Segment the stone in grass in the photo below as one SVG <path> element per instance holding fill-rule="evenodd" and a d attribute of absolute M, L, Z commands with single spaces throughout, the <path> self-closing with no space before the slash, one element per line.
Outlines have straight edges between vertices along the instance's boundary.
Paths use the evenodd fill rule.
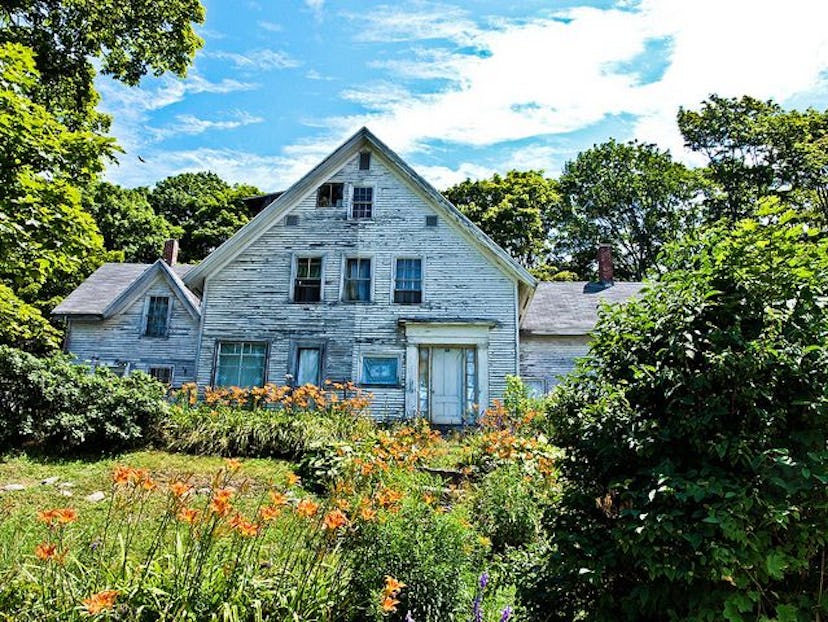
<path fill-rule="evenodd" d="M 76 485 L 75 484 L 71 482 L 63 482 L 56 486 L 60 489 L 72 488 Z"/>
<path fill-rule="evenodd" d="M 60 494 L 65 497 L 71 497 L 73 496 L 73 492 L 69 490 L 63 489 L 64 490 L 60 490 Z"/>
<path fill-rule="evenodd" d="M 11 483 L 3 486 L 0 490 L 8 492 L 19 491 L 25 490 L 26 486 L 22 484 L 15 483 Z"/>
<path fill-rule="evenodd" d="M 40 482 L 41 485 L 48 486 L 56 484 L 59 480 L 59 476 L 52 476 L 54 477 L 49 477 L 45 479 Z"/>
<path fill-rule="evenodd" d="M 86 502 L 95 503 L 103 501 L 106 497 L 105 493 L 101 491 L 96 491 L 85 497 Z"/>

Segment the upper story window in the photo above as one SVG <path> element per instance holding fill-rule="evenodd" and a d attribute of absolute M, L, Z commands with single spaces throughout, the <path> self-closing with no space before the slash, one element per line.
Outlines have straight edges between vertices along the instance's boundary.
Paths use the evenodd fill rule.
<path fill-rule="evenodd" d="M 146 321 L 143 335 L 149 337 L 165 337 L 167 334 L 170 303 L 170 298 L 165 296 L 151 296 L 148 304 L 146 316 Z"/>
<path fill-rule="evenodd" d="M 343 300 L 351 302 L 369 302 L 371 298 L 371 276 L 372 266 L 370 258 L 347 258 L 345 269 L 343 295 Z"/>
<path fill-rule="evenodd" d="M 296 275 L 294 283 L 293 298 L 294 302 L 318 302 L 321 300 L 322 282 L 322 257 L 301 257 L 296 259 Z"/>
<path fill-rule="evenodd" d="M 359 170 L 369 170 L 370 168 L 371 156 L 370 152 L 363 152 L 359 154 Z"/>
<path fill-rule="evenodd" d="M 353 190 L 352 213 L 352 217 L 356 219 L 365 218 L 372 218 L 373 206 L 373 188 L 364 186 L 355 186 Z"/>
<path fill-rule="evenodd" d="M 318 189 L 316 207 L 341 207 L 343 204 L 344 190 L 344 183 L 327 183 L 321 185 Z"/>
<path fill-rule="evenodd" d="M 394 289 L 394 303 L 418 303 L 422 302 L 422 260 L 418 258 L 401 258 L 396 260 L 395 282 Z"/>

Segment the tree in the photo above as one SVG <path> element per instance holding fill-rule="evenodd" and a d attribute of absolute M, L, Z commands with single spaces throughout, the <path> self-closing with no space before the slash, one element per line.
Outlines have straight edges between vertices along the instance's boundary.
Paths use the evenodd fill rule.
<path fill-rule="evenodd" d="M 706 219 L 711 222 L 723 218 L 734 221 L 751 215 L 753 207 L 761 197 L 774 196 L 801 206 L 814 206 L 828 221 L 828 114 L 809 109 L 805 111 L 787 111 L 771 100 L 763 101 L 747 96 L 727 99 L 713 94 L 708 100 L 702 102 L 700 112 L 681 108 L 678 114 L 679 127 L 689 148 L 702 154 L 708 159 L 706 174 L 714 184 L 706 202 Z"/>
<path fill-rule="evenodd" d="M 540 267 L 545 263 L 548 250 L 548 238 L 550 231 L 550 217 L 559 199 L 554 181 L 543 176 L 543 172 L 531 170 L 523 172 L 512 170 L 503 177 L 497 174 L 490 179 L 476 181 L 466 180 L 444 191 L 444 196 L 497 243 L 527 268 Z"/>
<path fill-rule="evenodd" d="M 253 186 L 241 184 L 230 185 L 213 172 L 176 174 L 161 181 L 149 192 L 148 198 L 157 215 L 164 217 L 167 221 L 183 230 L 181 249 L 181 261 L 198 261 L 232 235 L 249 220 L 250 214 L 242 199 L 262 193 Z"/>
<path fill-rule="evenodd" d="M 162 255 L 165 240 L 172 238 L 179 238 L 183 232 L 181 228 L 173 226 L 162 216 L 156 215 L 148 199 L 148 191 L 144 188 L 128 189 L 106 182 L 99 182 L 90 188 L 83 199 L 86 210 L 93 216 L 103 236 L 107 250 L 123 252 L 124 260 L 130 262 L 152 262 Z"/>
<path fill-rule="evenodd" d="M 28 47 L 33 51 L 41 78 L 33 94 L 34 100 L 53 113 L 72 130 L 87 129 L 103 134 L 108 130 L 109 118 L 94 111 L 99 98 L 93 84 L 97 68 L 103 73 L 134 87 L 147 72 L 159 75 L 169 71 L 181 76 L 185 74 L 195 52 L 203 43 L 193 30 L 192 24 L 204 22 L 204 9 L 198 0 L 132 0 L 121 2 L 102 0 L 11 0 L 0 7 L 0 42 L 18 43 Z"/>
<path fill-rule="evenodd" d="M 657 265 L 656 259 L 662 247 L 692 227 L 697 219 L 694 202 L 700 187 L 698 175 L 672 159 L 668 151 L 659 151 L 656 146 L 635 141 L 621 143 L 611 140 L 580 153 L 575 160 L 566 164 L 558 183 L 562 201 L 555 225 L 557 232 L 554 252 L 559 261 L 569 262 L 573 270 L 586 277 L 590 275 L 598 244 L 604 242 L 613 244 L 616 278 L 640 280 Z"/>
<path fill-rule="evenodd" d="M 36 302 L 45 284 L 59 276 L 62 282 L 68 274 L 95 268 L 103 259 L 103 241 L 91 216 L 82 210 L 76 182 L 88 182 L 100 169 L 100 161 L 90 156 L 110 141 L 87 131 L 70 131 L 42 106 L 31 101 L 27 92 L 36 85 L 38 77 L 31 51 L 20 45 L 0 44 L 0 279 L 28 302 Z"/>
<path fill-rule="evenodd" d="M 828 477 L 828 302 L 828 241 L 795 211 L 760 211 L 758 218 L 701 230 L 663 254 L 667 272 L 639 300 L 602 312 L 589 356 L 556 394 L 547 413 L 551 440 L 565 452 L 560 463 L 561 503 L 547 515 L 548 549 L 543 559 L 530 560 L 522 574 L 521 595 L 533 620 L 657 620 L 812 620 L 828 613 L 824 592 L 828 503 L 824 488 Z"/>

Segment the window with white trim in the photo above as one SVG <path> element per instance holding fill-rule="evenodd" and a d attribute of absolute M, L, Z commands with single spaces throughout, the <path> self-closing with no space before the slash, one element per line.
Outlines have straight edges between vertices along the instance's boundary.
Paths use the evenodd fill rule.
<path fill-rule="evenodd" d="M 422 260 L 418 258 L 400 258 L 396 260 L 395 273 L 394 302 L 402 304 L 414 304 L 422 302 Z"/>
<path fill-rule="evenodd" d="M 317 302 L 321 301 L 322 284 L 322 257 L 297 257 L 296 264 L 293 297 L 293 302 Z"/>
<path fill-rule="evenodd" d="M 366 385 L 391 386 L 399 384 L 399 357 L 395 356 L 378 356 L 363 356 L 362 360 L 360 380 L 361 384 Z"/>
<path fill-rule="evenodd" d="M 372 218 L 373 208 L 373 187 L 367 186 L 355 186 L 353 189 L 351 213 L 352 218 L 357 219 L 368 219 Z"/>
<path fill-rule="evenodd" d="M 345 272 L 343 286 L 343 300 L 350 302 L 370 302 L 371 296 L 372 260 L 369 258 L 346 258 L 345 265 Z"/>
<path fill-rule="evenodd" d="M 148 303 L 143 335 L 147 337 L 164 337 L 167 335 L 170 304 L 170 298 L 167 296 L 151 296 Z"/>
<path fill-rule="evenodd" d="M 265 373 L 267 349 L 266 342 L 219 342 L 216 360 L 215 380 L 214 385 L 223 387 L 234 386 L 249 388 L 263 385 L 265 380 Z"/>

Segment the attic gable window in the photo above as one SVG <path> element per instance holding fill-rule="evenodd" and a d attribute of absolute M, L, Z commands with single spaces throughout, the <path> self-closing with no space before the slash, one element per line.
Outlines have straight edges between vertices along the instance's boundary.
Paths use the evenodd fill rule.
<path fill-rule="evenodd" d="M 169 297 L 163 296 L 152 296 L 149 300 L 146 316 L 144 331 L 144 336 L 149 337 L 164 337 L 167 335 L 170 301 Z"/>
<path fill-rule="evenodd" d="M 363 152 L 359 154 L 359 170 L 369 170 L 370 168 L 371 156 L 370 152 Z"/>
<path fill-rule="evenodd" d="M 373 204 L 373 188 L 368 186 L 357 186 L 353 188 L 352 214 L 352 218 L 357 219 L 368 219 L 372 218 Z"/>
<path fill-rule="evenodd" d="M 318 189 L 316 207 L 342 207 L 344 194 L 344 183 L 327 183 L 321 185 Z"/>

